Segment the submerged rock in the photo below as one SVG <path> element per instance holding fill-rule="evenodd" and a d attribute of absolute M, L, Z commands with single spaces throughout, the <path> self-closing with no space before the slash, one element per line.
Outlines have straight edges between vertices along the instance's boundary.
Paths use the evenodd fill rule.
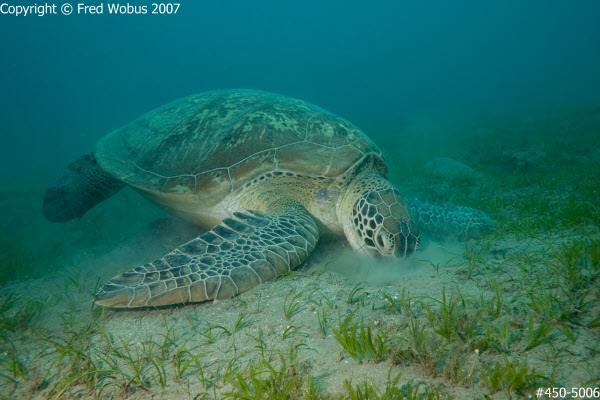
<path fill-rule="evenodd" d="M 450 177 L 462 176 L 475 179 L 483 178 L 483 174 L 477 171 L 471 167 L 461 162 L 449 157 L 439 157 L 429 161 L 425 164 L 425 168 L 432 173 Z"/>
<path fill-rule="evenodd" d="M 512 148 L 510 149 L 506 149 L 501 152 L 501 158 L 505 167 L 509 167 L 514 170 L 525 172 L 535 168 L 547 166 L 547 161 L 548 157 L 545 152 L 534 148 Z"/>

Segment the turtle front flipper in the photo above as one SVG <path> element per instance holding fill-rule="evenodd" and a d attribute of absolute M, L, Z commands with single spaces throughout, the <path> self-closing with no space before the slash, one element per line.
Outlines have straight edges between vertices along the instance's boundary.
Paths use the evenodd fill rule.
<path fill-rule="evenodd" d="M 152 307 L 230 298 L 298 267 L 314 249 L 318 240 L 318 231 L 314 218 L 299 204 L 279 213 L 270 215 L 253 211 L 234 213 L 234 218 L 228 218 L 208 232 L 179 247 L 158 260 L 133 269 L 110 280 L 99 290 L 94 299 L 99 305 L 123 308 Z"/>
<path fill-rule="evenodd" d="M 411 217 L 416 225 L 419 232 L 430 235 L 438 239 L 457 238 L 465 239 L 477 238 L 488 229 L 494 226 L 492 219 L 485 212 L 468 207 L 448 205 L 429 201 L 425 201 L 414 198 L 406 197 L 405 201 Z"/>

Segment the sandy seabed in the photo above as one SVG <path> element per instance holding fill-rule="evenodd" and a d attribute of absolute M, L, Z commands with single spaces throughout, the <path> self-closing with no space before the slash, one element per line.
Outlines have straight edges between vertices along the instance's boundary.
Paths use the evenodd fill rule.
<path fill-rule="evenodd" d="M 114 275 L 157 258 L 200 233 L 195 227 L 164 214 L 128 188 L 75 221 L 56 226 L 45 221 L 40 212 L 44 184 L 30 179 L 0 185 L 0 244 L 2 259 L 0 298 L 0 399 L 82 398 L 131 399 L 387 398 L 476 399 L 530 398 L 540 387 L 597 388 L 600 383 L 600 232 L 600 192 L 597 179 L 600 174 L 600 113 L 593 107 L 533 118 L 490 119 L 463 123 L 419 123 L 380 137 L 403 149 L 392 137 L 404 137 L 414 151 L 389 155 L 391 178 L 405 192 L 419 197 L 482 209 L 491 215 L 498 225 L 478 240 L 424 240 L 419 251 L 407 259 L 383 263 L 357 257 L 343 242 L 323 242 L 299 270 L 225 301 L 141 311 L 114 311 L 95 306 L 91 299 L 96 287 Z M 451 147 L 436 139 L 433 147 L 418 142 L 417 136 L 450 131 Z"/>

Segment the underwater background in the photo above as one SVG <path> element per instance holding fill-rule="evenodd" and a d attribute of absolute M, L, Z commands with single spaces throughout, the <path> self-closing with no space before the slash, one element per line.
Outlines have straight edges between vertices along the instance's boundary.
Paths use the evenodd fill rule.
<path fill-rule="evenodd" d="M 0 72 L 2 119 L 2 168 L 48 169 L 56 165 L 54 173 L 66 162 L 91 149 L 98 138 L 151 109 L 189 94 L 223 88 L 254 88 L 288 95 L 309 101 L 352 121 L 377 140 L 377 126 L 401 126 L 413 118 L 456 117 L 521 110 L 528 112 L 546 107 L 577 105 L 597 98 L 600 88 L 598 73 L 600 63 L 598 18 L 600 7 L 595 1 L 581 1 L 574 5 L 563 1 L 535 2 L 452 2 L 436 1 L 408 2 L 307 1 L 291 4 L 275 1 L 184 2 L 176 15 L 106 15 L 56 15 L 17 17 L 2 14 L 1 32 L 2 60 Z"/>
<path fill-rule="evenodd" d="M 110 15 L 105 1 L 103 14 L 0 16 L 0 398 L 171 398 L 175 399 L 266 398 L 389 398 L 476 399 L 529 398 L 540 388 L 584 388 L 592 399 L 600 381 L 600 98 L 600 2 L 356 1 L 232 1 L 196 2 L 182 1 L 176 15 L 152 15 L 152 3 L 136 0 L 128 4 L 149 7 L 145 15 Z M 344 243 L 324 243 L 300 270 L 229 300 L 160 310 L 116 312 L 93 305 L 91 297 L 98 285 L 126 269 L 151 261 L 197 235 L 200 230 L 155 208 L 130 188 L 120 192 L 79 219 L 61 225 L 47 222 L 40 211 L 45 190 L 72 160 L 93 150 L 96 140 L 154 108 L 193 93 L 228 88 L 254 88 L 307 100 L 354 123 L 381 147 L 388 161 L 391 180 L 407 195 L 481 209 L 493 218 L 497 226 L 482 238 L 467 241 L 426 239 L 416 256 L 398 265 L 373 265 L 354 256 Z M 37 2 L 7 0 L 6 5 L 33 5 Z"/>

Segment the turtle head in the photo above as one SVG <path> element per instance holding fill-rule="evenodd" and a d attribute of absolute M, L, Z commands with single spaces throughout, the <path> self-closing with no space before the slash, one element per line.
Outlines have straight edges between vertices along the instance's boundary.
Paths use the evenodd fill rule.
<path fill-rule="evenodd" d="M 368 176 L 363 176 L 357 184 L 349 186 L 338 205 L 338 217 L 341 222 L 347 238 L 353 248 L 375 255 L 403 257 L 412 253 L 417 249 L 419 241 L 419 235 L 399 191 L 385 179 L 375 173 Z"/>

